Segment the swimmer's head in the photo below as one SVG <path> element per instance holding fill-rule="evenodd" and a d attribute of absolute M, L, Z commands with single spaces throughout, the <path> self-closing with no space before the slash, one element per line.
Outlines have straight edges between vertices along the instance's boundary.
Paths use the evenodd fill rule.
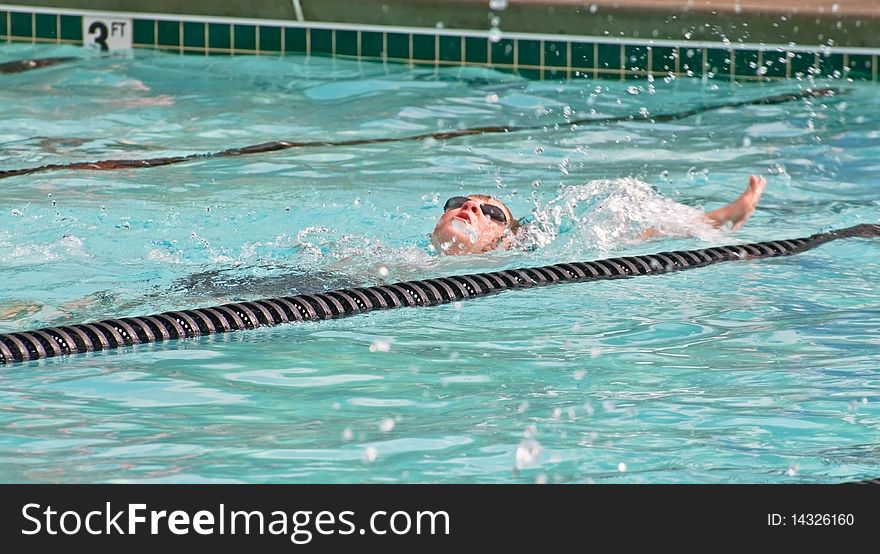
<path fill-rule="evenodd" d="M 495 197 L 479 194 L 465 196 L 456 196 L 449 199 L 444 206 L 444 213 L 440 218 L 431 236 L 431 242 L 440 253 L 454 255 L 486 252 L 498 248 L 502 243 L 503 238 L 515 232 L 519 224 L 505 205 Z"/>

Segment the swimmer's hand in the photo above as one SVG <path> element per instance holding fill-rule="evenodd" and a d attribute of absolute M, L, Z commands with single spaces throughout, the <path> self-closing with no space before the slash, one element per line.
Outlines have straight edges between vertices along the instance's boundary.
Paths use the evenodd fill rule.
<path fill-rule="evenodd" d="M 767 184 L 766 180 L 763 176 L 751 175 L 746 190 L 733 202 L 719 209 L 704 214 L 704 221 L 715 228 L 721 228 L 729 225 L 731 230 L 736 230 L 742 227 L 754 212 L 762 196 Z M 652 227 L 643 232 L 637 239 L 644 240 L 664 235 L 659 229 Z"/>

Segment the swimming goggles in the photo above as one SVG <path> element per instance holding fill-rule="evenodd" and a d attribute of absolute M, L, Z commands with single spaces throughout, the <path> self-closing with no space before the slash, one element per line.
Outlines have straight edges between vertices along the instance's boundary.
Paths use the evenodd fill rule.
<path fill-rule="evenodd" d="M 455 196 L 448 199 L 444 206 L 444 212 L 453 209 L 459 208 L 465 203 L 472 200 L 481 204 L 480 208 L 484 215 L 497 222 L 506 225 L 508 222 L 507 218 L 503 210 L 497 206 L 462 196 Z"/>

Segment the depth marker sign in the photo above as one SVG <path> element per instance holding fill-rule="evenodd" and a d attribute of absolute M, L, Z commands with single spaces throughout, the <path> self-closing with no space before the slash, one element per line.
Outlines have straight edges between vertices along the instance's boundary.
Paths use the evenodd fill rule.
<path fill-rule="evenodd" d="M 132 49 L 132 20 L 128 19 L 109 17 L 93 17 L 83 16 L 83 41 L 85 46 L 107 51 L 128 50 Z"/>

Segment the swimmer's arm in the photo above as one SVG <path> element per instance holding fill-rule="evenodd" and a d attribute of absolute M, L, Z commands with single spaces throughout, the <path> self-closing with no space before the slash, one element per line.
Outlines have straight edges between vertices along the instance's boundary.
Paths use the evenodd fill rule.
<path fill-rule="evenodd" d="M 660 231 L 653 227 L 646 230 L 635 239 L 639 241 L 643 241 L 663 235 Z"/>
<path fill-rule="evenodd" d="M 15 301 L 11 303 L 4 303 L 0 304 L 0 321 L 10 320 L 11 321 L 32 315 L 43 309 L 43 305 L 37 302 L 19 301 Z"/>

